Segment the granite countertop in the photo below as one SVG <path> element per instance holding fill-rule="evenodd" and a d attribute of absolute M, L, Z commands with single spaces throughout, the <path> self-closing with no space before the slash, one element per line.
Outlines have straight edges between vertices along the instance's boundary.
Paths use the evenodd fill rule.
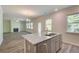
<path fill-rule="evenodd" d="M 58 33 L 55 34 L 57 35 L 45 36 L 45 34 L 38 35 L 40 34 L 37 33 L 32 34 L 22 35 L 23 38 L 33 44 L 34 44 L 34 45 L 46 40 L 50 39 L 60 34 Z"/>

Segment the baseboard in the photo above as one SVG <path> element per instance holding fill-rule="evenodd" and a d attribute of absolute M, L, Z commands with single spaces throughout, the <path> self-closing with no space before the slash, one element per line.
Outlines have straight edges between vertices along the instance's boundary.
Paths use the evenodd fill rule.
<path fill-rule="evenodd" d="M 77 44 L 72 42 L 66 41 L 62 41 L 65 43 L 71 44 L 72 45 L 79 46 L 79 44 Z"/>
<path fill-rule="evenodd" d="M 10 32 L 3 32 L 3 34 L 12 33 Z"/>

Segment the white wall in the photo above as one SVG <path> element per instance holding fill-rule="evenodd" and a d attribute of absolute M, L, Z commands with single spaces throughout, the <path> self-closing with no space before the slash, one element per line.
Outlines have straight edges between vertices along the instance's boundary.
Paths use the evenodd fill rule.
<path fill-rule="evenodd" d="M 13 32 L 13 28 L 19 28 L 19 33 L 20 31 L 20 21 L 15 21 L 19 19 L 15 18 L 12 18 L 14 19 L 11 19 L 11 32 Z"/>
<path fill-rule="evenodd" d="M 0 7 L 0 46 L 3 40 L 3 12 L 1 6 Z"/>

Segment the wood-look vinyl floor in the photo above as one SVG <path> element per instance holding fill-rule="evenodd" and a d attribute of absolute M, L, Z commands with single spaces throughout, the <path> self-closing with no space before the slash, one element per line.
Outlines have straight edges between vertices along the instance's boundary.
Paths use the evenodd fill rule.
<path fill-rule="evenodd" d="M 59 51 L 59 53 L 79 53 L 79 46 L 76 46 L 68 43 L 64 43 L 63 42 L 62 47 Z"/>
<path fill-rule="evenodd" d="M 10 33 L 4 34 L 4 39 L 3 43 L 0 47 L 0 53 L 24 53 L 24 41 L 22 37 L 20 36 L 24 34 L 29 34 L 26 32 L 20 32 L 18 33 Z M 64 44 L 63 42 L 62 47 L 58 52 L 59 53 L 79 53 L 79 47 L 77 46 L 65 43 Z"/>

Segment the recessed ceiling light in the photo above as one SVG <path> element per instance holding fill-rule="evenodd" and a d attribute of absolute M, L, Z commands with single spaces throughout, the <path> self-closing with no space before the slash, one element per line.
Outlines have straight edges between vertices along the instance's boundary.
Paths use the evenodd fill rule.
<path fill-rule="evenodd" d="M 54 11 L 58 11 L 58 8 L 55 8 Z"/>

